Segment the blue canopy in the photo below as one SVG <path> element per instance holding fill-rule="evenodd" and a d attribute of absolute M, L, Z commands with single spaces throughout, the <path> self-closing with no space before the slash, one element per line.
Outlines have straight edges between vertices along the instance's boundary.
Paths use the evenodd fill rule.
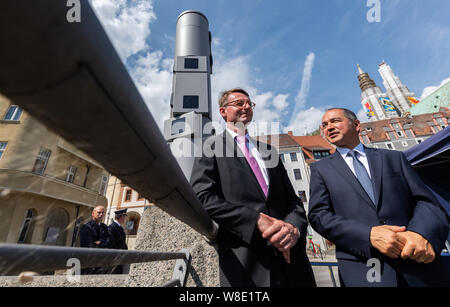
<path fill-rule="evenodd" d="M 434 194 L 450 217 L 450 133 L 450 126 L 447 126 L 446 128 L 417 145 L 404 152 L 408 160 L 416 169 L 424 181 Z"/>
<path fill-rule="evenodd" d="M 448 151 L 450 148 L 450 126 L 447 127 L 434 135 L 430 137 L 421 143 L 415 146 L 404 152 L 409 162 L 414 166 L 420 164 L 424 166 L 437 162 L 441 161 L 444 163 L 450 163 L 450 155 Z M 433 161 L 426 161 L 431 159 Z"/>

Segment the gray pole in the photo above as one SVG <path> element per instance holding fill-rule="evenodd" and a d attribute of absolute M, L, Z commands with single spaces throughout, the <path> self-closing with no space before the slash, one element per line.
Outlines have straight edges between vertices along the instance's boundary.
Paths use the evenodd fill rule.
<path fill-rule="evenodd" d="M 202 138 L 215 133 L 211 130 L 205 132 L 205 127 L 211 120 L 211 88 L 210 75 L 212 71 L 211 38 L 208 20 L 201 12 L 189 10 L 180 14 L 177 20 L 174 64 L 173 85 L 171 103 L 171 118 L 165 122 L 164 134 L 171 147 L 172 151 L 188 181 L 191 175 L 194 159 L 202 154 Z"/>

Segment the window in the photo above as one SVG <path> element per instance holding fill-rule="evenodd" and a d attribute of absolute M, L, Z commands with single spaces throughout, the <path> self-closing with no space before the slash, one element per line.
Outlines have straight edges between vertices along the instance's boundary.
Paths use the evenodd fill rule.
<path fill-rule="evenodd" d="M 87 188 L 85 187 L 87 187 L 88 175 L 90 171 L 90 166 L 88 165 L 86 165 L 86 171 L 85 178 L 83 183 L 83 187 Z"/>
<path fill-rule="evenodd" d="M 294 162 L 298 161 L 297 158 L 297 154 L 295 153 L 290 153 L 290 158 L 292 162 Z"/>
<path fill-rule="evenodd" d="M 294 176 L 295 180 L 301 180 L 302 178 L 300 169 L 295 169 L 293 170 L 294 172 Z"/>
<path fill-rule="evenodd" d="M 298 191 L 299 196 L 302 202 L 305 203 L 307 202 L 306 192 L 304 191 Z"/>
<path fill-rule="evenodd" d="M 393 144 L 394 143 L 386 143 L 386 145 L 388 149 L 393 150 L 394 149 Z"/>
<path fill-rule="evenodd" d="M 36 159 L 35 163 L 33 167 L 32 172 L 39 175 L 43 175 L 48 162 L 49 158 L 51 154 L 51 151 L 43 148 L 44 149 L 41 149 Z"/>
<path fill-rule="evenodd" d="M 131 201 L 132 191 L 131 189 L 127 189 L 125 193 L 125 200 L 126 202 Z"/>
<path fill-rule="evenodd" d="M 1 158 L 5 150 L 6 150 L 7 142 L 0 142 L 0 158 Z"/>
<path fill-rule="evenodd" d="M 281 154 L 279 155 L 282 162 L 284 163 L 285 161 L 284 154 Z"/>
<path fill-rule="evenodd" d="M 4 120 L 17 121 L 18 121 L 22 113 L 22 109 L 20 107 L 13 105 L 11 105 L 6 114 L 4 118 Z"/>
<path fill-rule="evenodd" d="M 403 147 L 407 147 L 408 145 L 409 144 L 405 141 L 402 141 L 402 145 Z"/>
<path fill-rule="evenodd" d="M 139 214 L 135 212 L 129 212 L 127 218 L 126 225 L 125 223 L 125 228 L 126 234 L 130 236 L 134 236 L 138 234 L 137 233 L 139 226 L 140 222 L 140 218 L 141 218 Z"/>
<path fill-rule="evenodd" d="M 79 231 L 81 227 L 82 221 L 83 223 L 83 219 L 84 218 L 80 217 L 76 219 L 73 233 L 72 237 L 72 241 L 71 246 L 76 246 L 79 236 Z"/>
<path fill-rule="evenodd" d="M 73 183 L 77 169 L 77 168 L 73 166 L 69 166 L 68 170 L 67 171 L 66 181 L 70 183 Z"/>
<path fill-rule="evenodd" d="M 22 225 L 22 226 L 18 241 L 17 243 L 31 243 L 31 240 L 34 228 L 33 218 L 35 215 L 33 211 L 33 209 L 28 209 L 25 214 L 24 221 Z"/>
<path fill-rule="evenodd" d="M 419 143 L 423 142 L 423 139 L 421 138 L 417 138 L 419 139 L 416 139 L 417 144 L 421 144 Z"/>
<path fill-rule="evenodd" d="M 68 211 L 62 208 L 53 208 L 49 213 L 47 217 L 47 222 L 45 228 L 43 239 L 43 245 L 54 245 L 65 246 L 68 232 L 68 226 L 70 221 Z"/>
<path fill-rule="evenodd" d="M 402 131 L 397 131 L 397 134 L 399 137 L 403 137 L 403 135 Z"/>
<path fill-rule="evenodd" d="M 99 189 L 99 194 L 105 196 L 107 188 L 108 180 L 109 182 L 109 177 L 107 176 L 102 176 L 100 190 Z"/>
<path fill-rule="evenodd" d="M 315 151 L 314 150 L 313 155 L 316 160 L 319 160 L 330 155 L 329 151 Z"/>

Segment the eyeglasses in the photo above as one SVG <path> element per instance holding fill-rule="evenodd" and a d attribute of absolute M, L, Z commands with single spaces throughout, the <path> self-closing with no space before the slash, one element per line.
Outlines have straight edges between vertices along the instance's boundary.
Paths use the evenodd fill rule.
<path fill-rule="evenodd" d="M 230 102 L 229 102 L 224 105 L 223 107 L 230 106 L 232 106 L 240 108 L 244 108 L 246 104 L 249 104 L 250 108 L 253 109 L 255 108 L 256 104 L 248 100 L 235 100 Z"/>

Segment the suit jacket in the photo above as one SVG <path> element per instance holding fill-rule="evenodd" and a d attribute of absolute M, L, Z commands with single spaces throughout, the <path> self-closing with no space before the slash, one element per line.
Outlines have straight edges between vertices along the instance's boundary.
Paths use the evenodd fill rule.
<path fill-rule="evenodd" d="M 439 255 L 444 245 L 449 229 L 449 221 L 447 215 L 401 152 L 377 149 L 365 148 L 371 173 L 375 196 L 375 205 L 371 200 L 341 156 L 338 152 L 331 156 L 311 165 L 311 178 L 309 210 L 308 218 L 313 228 L 324 237 L 335 243 L 341 281 L 348 286 L 397 286 L 398 274 L 402 275 L 410 286 L 449 285 L 448 276 Z M 419 264 L 412 260 L 394 259 L 384 256 L 370 245 L 370 233 L 372 226 L 387 225 L 406 226 L 407 230 L 419 233 L 431 243 L 437 256 L 432 264 Z M 366 265 L 370 258 L 380 259 L 381 269 L 381 282 L 373 283 L 368 282 L 367 275 L 370 268 Z"/>
<path fill-rule="evenodd" d="M 269 188 L 267 199 L 249 165 L 242 153 L 229 133 L 225 132 L 220 135 L 211 137 L 208 141 L 215 152 L 207 156 L 195 159 L 191 180 L 192 187 L 208 213 L 219 226 L 218 237 L 218 248 L 221 286 L 314 286 L 315 282 L 310 264 L 305 254 L 305 235 L 307 224 L 306 215 L 302 203 L 293 190 L 283 165 L 279 160 L 278 153 L 267 145 L 266 150 L 258 149 L 262 156 L 271 154 L 276 156 L 277 167 L 268 168 Z M 300 229 L 301 237 L 298 242 L 291 250 L 291 265 L 285 263 L 284 258 L 263 238 L 256 225 L 257 220 L 261 212 L 290 223 Z M 254 143 L 256 147 L 260 143 Z"/>
<path fill-rule="evenodd" d="M 112 222 L 108 227 L 109 237 L 108 244 L 108 248 L 113 249 L 122 249 L 127 250 L 128 248 L 126 242 L 126 234 L 122 226 L 118 225 L 116 222 Z"/>
<path fill-rule="evenodd" d="M 101 248 L 107 248 L 108 242 L 108 230 L 107 226 L 103 223 L 97 224 L 92 220 L 87 223 L 81 226 L 80 233 L 80 247 Z M 100 241 L 99 245 L 95 244 L 96 241 Z"/>

